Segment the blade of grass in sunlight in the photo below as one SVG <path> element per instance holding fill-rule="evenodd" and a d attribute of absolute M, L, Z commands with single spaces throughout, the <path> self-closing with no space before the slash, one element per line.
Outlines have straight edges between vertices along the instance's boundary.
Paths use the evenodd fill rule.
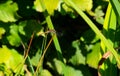
<path fill-rule="evenodd" d="M 110 0 L 111 6 L 112 4 L 113 9 L 118 16 L 120 17 L 120 4 L 118 0 Z"/>
<path fill-rule="evenodd" d="M 114 47 L 114 42 L 113 42 L 115 38 L 116 24 L 117 20 L 116 22 L 116 16 L 111 6 L 111 4 L 109 4 L 107 10 L 104 23 L 103 28 L 103 32 L 104 36 L 108 39 L 109 43 Z M 106 51 L 104 50 L 107 50 L 105 45 L 104 45 L 102 41 L 101 42 L 101 46 L 105 54 Z"/>
<path fill-rule="evenodd" d="M 54 44 L 57 51 L 58 56 L 58 60 L 59 58 L 62 62 L 63 60 L 62 53 L 59 43 L 57 36 L 55 35 L 53 39 Z M 55 30 L 53 24 L 52 25 L 52 21 L 50 17 L 50 16 L 47 11 L 44 11 L 44 15 L 48 26 L 49 30 Z M 41 4 L 43 10 L 45 10 L 46 9 L 43 1 L 41 0 L 40 0 L 40 4 Z M 52 32 L 51 35 L 53 36 Z"/>
<path fill-rule="evenodd" d="M 54 44 L 56 49 L 58 53 L 58 57 L 62 62 L 63 60 L 62 53 L 59 43 L 57 36 L 55 34 L 55 37 L 53 39 Z M 46 19 L 48 26 L 49 29 L 54 29 L 50 16 L 47 16 Z M 53 35 L 53 34 L 52 33 L 52 35 Z"/>
<path fill-rule="evenodd" d="M 110 0 L 110 2 L 114 11 L 117 16 L 117 20 L 119 25 L 120 25 L 120 7 L 119 9 L 120 5 L 120 2 L 117 0 Z"/>
<path fill-rule="evenodd" d="M 110 3 L 109 3 L 105 17 L 105 19 L 103 27 L 103 32 L 104 36 L 108 39 L 108 41 L 112 46 L 113 47 L 118 47 L 118 46 L 115 41 L 115 37 L 117 24 L 116 16 L 114 12 Z M 104 63 L 104 60 L 101 65 L 102 65 L 100 69 L 106 70 L 108 65 L 111 66 L 111 68 L 110 66 L 108 70 L 111 71 L 113 72 L 103 71 L 105 72 L 103 72 L 99 70 L 100 71 L 102 76 L 107 76 L 105 75 L 110 76 L 111 75 L 112 76 L 117 74 L 116 70 L 117 72 L 117 67 L 113 67 L 115 66 L 112 67 L 112 62 L 113 63 L 116 63 L 114 60 L 113 54 L 112 56 L 111 53 L 108 51 L 106 50 L 108 50 L 103 42 L 102 40 L 101 42 L 101 46 L 102 50 L 104 53 L 101 60 L 103 59 L 107 60 L 105 59 L 108 59 L 109 56 L 110 63 L 108 60 L 107 63 Z"/>
<path fill-rule="evenodd" d="M 63 0 L 66 2 L 64 3 L 69 3 L 70 4 L 72 8 L 74 8 L 77 12 L 86 22 L 90 27 L 99 37 L 103 42 L 109 50 L 114 56 L 119 65 L 120 65 L 120 63 L 118 55 L 114 48 L 112 46 L 105 37 L 96 26 L 87 16 L 84 12 L 79 9 L 71 0 Z"/>

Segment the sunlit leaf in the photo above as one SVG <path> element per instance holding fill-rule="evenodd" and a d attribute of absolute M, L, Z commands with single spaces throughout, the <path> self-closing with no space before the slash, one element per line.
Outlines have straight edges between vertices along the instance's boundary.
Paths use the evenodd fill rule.
<path fill-rule="evenodd" d="M 0 20 L 4 22 L 15 22 L 19 16 L 18 16 L 16 12 L 17 12 L 18 8 L 16 3 L 14 3 L 11 1 L 7 1 L 6 3 L 0 4 Z"/>
<path fill-rule="evenodd" d="M 2 35 L 5 34 L 5 29 L 1 27 L 0 28 L 0 39 L 2 39 Z"/>
<path fill-rule="evenodd" d="M 101 53 L 100 52 L 100 43 L 98 43 L 93 46 L 95 47 L 93 47 L 91 52 L 87 54 L 87 63 L 89 66 L 97 69 L 100 58 Z"/>
<path fill-rule="evenodd" d="M 104 36 L 108 39 L 109 43 L 109 44 L 113 45 L 110 47 L 115 47 L 119 46 L 119 41 L 116 41 L 117 37 L 116 39 L 117 32 L 116 32 L 118 28 L 117 21 L 117 16 L 114 10 L 113 11 L 113 6 L 110 5 L 113 3 L 109 3 L 105 17 L 105 19 L 103 27 L 104 30 L 103 31 Z M 116 75 L 117 76 L 117 71 L 116 73 L 117 69 L 116 65 L 113 64 L 116 64 L 116 60 L 112 54 L 111 56 L 111 51 L 109 54 L 109 52 L 111 49 L 110 50 L 106 48 L 106 46 L 102 40 L 101 42 L 101 47 L 103 52 L 102 59 L 105 59 L 107 60 L 106 61 L 101 60 L 100 62 L 101 62 L 101 64 L 100 70 L 104 70 L 104 72 L 100 71 L 98 72 L 100 72 L 102 76 L 108 75 L 108 76 L 112 75 L 110 76 Z M 101 61 L 105 62 L 103 64 Z M 109 59 L 108 59 L 105 58 L 109 57 Z M 108 72 L 108 71 L 112 71 L 113 72 Z M 117 53 L 118 55 L 118 52 Z M 119 59 L 119 56 L 118 57 Z"/>
<path fill-rule="evenodd" d="M 64 76 L 83 76 L 82 72 L 79 70 L 74 69 L 73 67 L 68 66 L 67 65 L 65 69 L 66 69 Z"/>
<path fill-rule="evenodd" d="M 71 0 L 83 11 L 88 11 L 92 9 L 93 5 L 92 3 L 94 2 L 91 0 Z M 66 8 L 66 6 L 62 7 L 65 8 Z M 68 4 L 67 4 L 67 5 L 71 6 Z M 63 0 L 65 1 L 67 0 Z M 68 8 L 68 10 L 69 10 L 69 9 Z"/>
<path fill-rule="evenodd" d="M 0 63 L 7 63 L 8 60 L 10 59 L 11 53 L 10 52 L 8 52 L 10 50 L 6 46 L 3 46 L 2 48 L 0 48 L 0 53 L 1 55 L 0 55 Z M 8 65 L 9 65 L 9 64 Z M 10 66 L 9 66 L 10 67 Z"/>
<path fill-rule="evenodd" d="M 37 36 L 41 36 L 45 37 L 45 35 L 44 28 L 42 28 L 37 34 Z"/>
<path fill-rule="evenodd" d="M 17 51 L 13 49 L 9 49 L 7 46 L 3 45 L 1 49 L 0 47 L 0 63 L 4 63 L 7 67 L 8 68 L 13 70 L 14 71 L 18 70 L 16 69 L 14 68 L 17 68 L 18 64 L 20 64 L 20 63 L 23 59 L 23 58 Z"/>
<path fill-rule="evenodd" d="M 104 11 L 103 13 L 102 8 L 103 7 L 99 6 L 95 9 L 95 16 L 94 17 L 98 23 L 103 24 L 104 20 L 103 15 L 104 17 Z"/>
<path fill-rule="evenodd" d="M 42 70 L 42 71 L 40 75 L 41 76 L 52 76 L 52 74 L 46 69 Z"/>
<path fill-rule="evenodd" d="M 28 37 L 26 38 L 32 37 L 30 36 L 34 33 L 32 32 L 37 32 L 41 30 L 41 25 L 35 20 L 27 20 L 29 21 L 25 20 L 27 21 L 21 21 L 18 25 L 14 24 L 13 23 L 10 27 L 10 35 L 8 36 L 7 37 L 8 40 L 11 45 L 14 46 L 18 47 L 21 43 L 21 39 L 22 41 L 21 36 L 22 35 Z M 27 39 L 22 39 L 25 40 Z"/>
<path fill-rule="evenodd" d="M 56 59 L 54 59 L 55 67 L 57 71 L 60 75 L 69 76 L 83 76 L 82 72 L 79 70 L 77 70 L 70 66 L 65 65 L 65 64 L 60 61 Z"/>
<path fill-rule="evenodd" d="M 56 59 L 54 59 L 55 67 L 55 68 L 59 74 L 64 74 L 64 71 L 65 67 L 64 63 L 63 63 L 60 61 Z"/>
<path fill-rule="evenodd" d="M 40 12 L 43 12 L 45 10 L 42 8 L 41 1 L 42 0 L 35 0 L 34 3 L 35 9 Z"/>
<path fill-rule="evenodd" d="M 93 5 L 92 2 L 92 0 L 72 0 L 80 9 L 84 11 L 87 10 L 91 10 Z"/>
<path fill-rule="evenodd" d="M 21 39 L 19 35 L 19 27 L 16 25 L 11 25 L 10 28 L 10 32 L 11 36 L 10 34 L 7 38 L 9 42 L 12 46 L 19 46 L 21 43 Z"/>
<path fill-rule="evenodd" d="M 56 10 L 58 8 L 59 0 L 47 0 L 39 1 L 41 0 L 37 0 L 34 2 L 36 10 L 40 12 L 43 12 L 45 10 L 43 9 L 42 8 L 42 3 L 41 3 L 42 1 L 45 5 L 45 7 L 50 15 L 54 14 L 54 10 Z"/>
<path fill-rule="evenodd" d="M 81 52 L 80 47 L 79 49 L 80 42 L 76 40 L 76 41 L 73 42 L 72 45 L 76 50 L 75 55 L 72 56 L 72 59 L 71 57 L 69 61 L 74 65 L 85 64 L 85 58 Z"/>
<path fill-rule="evenodd" d="M 58 8 L 59 0 L 44 0 L 45 6 L 49 14 L 53 14 L 54 13 L 54 9 L 55 10 Z"/>

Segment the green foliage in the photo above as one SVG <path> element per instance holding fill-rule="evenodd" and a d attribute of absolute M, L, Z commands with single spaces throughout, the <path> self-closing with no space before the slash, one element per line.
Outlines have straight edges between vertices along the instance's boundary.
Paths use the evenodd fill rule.
<path fill-rule="evenodd" d="M 56 59 L 54 59 L 55 67 L 58 72 L 58 73 L 62 75 L 63 74 L 65 76 L 83 76 L 82 72 L 73 68 L 73 67 L 65 65 L 65 64 L 60 61 Z M 63 67 L 64 67 L 64 68 L 63 69 Z"/>
<path fill-rule="evenodd" d="M 37 66 L 39 61 L 39 57 L 40 58 L 42 54 L 42 50 L 41 52 L 39 48 L 35 56 L 33 56 L 32 60 L 31 58 L 32 65 Z M 46 71 L 45 70 L 45 72 L 46 72 Z"/>
<path fill-rule="evenodd" d="M 97 69 L 98 68 L 98 64 L 101 56 L 100 49 L 100 45 L 101 44 L 97 43 L 92 47 L 92 52 L 88 53 L 87 58 L 87 64 L 92 67 Z M 96 51 L 96 49 L 97 49 L 97 50 Z M 93 61 L 93 59 L 94 59 L 94 60 Z"/>
<path fill-rule="evenodd" d="M 105 22 L 103 28 L 104 28 L 103 33 L 108 39 L 109 37 L 109 43 L 114 47 L 118 47 L 119 46 L 117 40 L 116 42 L 116 37 L 117 31 L 116 33 L 117 27 L 118 27 L 115 13 L 112 8 L 111 4 L 109 4 L 105 18 Z M 117 63 L 115 62 L 117 61 L 113 61 L 115 60 L 113 56 L 109 56 L 111 57 L 109 59 L 111 63 L 106 63 L 108 64 L 104 63 L 104 65 L 105 67 L 100 69 L 106 70 L 107 68 L 106 67 L 108 66 L 112 66 L 108 68 L 110 68 L 115 70 L 118 68 L 112 68 L 116 65 L 112 65 Z M 116 72 L 112 72 L 112 74 L 107 72 L 107 71 L 100 73 L 103 75 L 107 74 L 105 75 L 116 75 Z M 103 52 L 106 52 L 108 49 L 107 50 L 104 44 L 101 44 L 102 46 L 101 45 Z"/>
<path fill-rule="evenodd" d="M 0 30 L 0 39 L 2 39 L 2 35 L 5 34 L 5 29 L 1 27 Z"/>
<path fill-rule="evenodd" d="M 53 15 L 54 13 L 54 9 L 55 11 L 58 7 L 58 3 L 59 5 L 60 0 L 36 0 L 34 3 L 35 7 L 37 11 L 41 12 L 45 11 L 42 6 L 42 3 L 46 4 L 44 6 L 50 15 Z M 52 2 L 52 6 L 51 4 Z"/>
<path fill-rule="evenodd" d="M 20 17 L 17 15 L 17 12 L 18 8 L 16 3 L 13 3 L 13 1 L 7 1 L 7 2 L 0 4 L 0 21 L 7 22 L 13 22 L 18 21 L 16 20 Z"/>
<path fill-rule="evenodd" d="M 76 4 L 78 8 L 79 8 L 83 11 L 87 11 L 85 10 L 90 11 L 92 9 L 93 5 L 92 4 L 92 0 L 70 0 L 72 1 Z M 68 6 L 72 5 L 70 4 L 67 2 L 66 2 Z"/>
<path fill-rule="evenodd" d="M 81 52 L 82 50 L 81 51 L 79 47 L 80 45 L 79 41 L 75 40 L 77 41 L 73 41 L 72 45 L 76 50 L 75 55 L 72 56 L 69 61 L 70 62 L 74 65 L 86 64 L 85 63 L 85 58 L 82 54 Z"/>
<path fill-rule="evenodd" d="M 69 70 L 66 70 L 64 75 L 67 76 L 82 76 L 84 75 L 80 72 L 82 71 L 76 70 L 73 68 L 68 66 L 65 68 Z"/>
<path fill-rule="evenodd" d="M 44 69 L 44 71 L 43 69 L 40 75 L 41 76 L 52 76 L 52 75 L 48 70 Z"/>
<path fill-rule="evenodd" d="M 18 67 L 21 63 L 23 61 L 23 57 L 15 50 L 14 49 L 10 49 L 4 45 L 2 46 L 2 48 L 0 48 L 0 64 L 2 65 L 2 64 L 5 64 L 6 67 L 3 70 L 0 70 L 3 71 L 3 72 L 7 70 L 7 68 L 9 68 L 9 70 L 12 70 L 13 72 L 18 72 L 18 70 L 19 68 Z M 6 70 L 5 70 L 6 69 Z"/>
<path fill-rule="evenodd" d="M 98 6 L 95 10 L 95 16 L 94 16 L 96 20 L 98 23 L 103 24 L 104 22 L 104 17 L 103 19 L 104 13 L 101 9 L 103 8 L 100 6 Z"/>
<path fill-rule="evenodd" d="M 116 0 L 109 0 L 111 1 L 105 0 L 33 0 L 35 1 L 27 0 L 6 0 L 4 1 L 0 1 L 0 76 L 6 76 L 13 75 L 17 76 L 21 75 L 26 76 L 34 75 L 35 76 L 97 76 L 98 72 L 99 72 L 101 76 L 106 76 L 113 75 L 118 76 L 119 72 L 117 73 L 120 64 L 119 57 L 120 57 L 119 53 L 119 49 L 113 49 L 120 46 L 120 19 L 119 21 L 120 15 L 120 8 L 119 10 L 120 3 Z M 106 59 L 101 64 L 100 63 L 101 59 Z M 110 54 L 106 56 L 105 55 L 109 50 Z M 108 8 L 106 7 L 109 3 Z M 107 4 L 103 3 L 106 2 Z M 102 3 L 99 2 L 104 2 Z M 52 42 L 49 41 L 54 41 Z"/>
<path fill-rule="evenodd" d="M 69 7 L 69 4 L 66 5 L 62 0 L 54 0 L 56 1 L 52 0 L 37 0 L 34 2 L 35 8 L 36 10 L 40 12 L 42 12 L 46 10 L 43 8 L 47 8 L 46 9 L 50 15 L 53 15 L 55 10 L 58 10 L 62 13 L 64 13 L 62 10 L 63 9 L 67 12 L 65 13 L 69 12 L 74 12 L 74 10 Z M 92 0 L 72 0 L 81 10 L 86 11 L 91 11 L 91 10 L 93 6 L 92 2 L 93 4 Z M 61 4 L 59 3 L 62 3 L 62 7 L 60 6 Z M 44 6 L 41 4 L 44 3 Z M 51 5 L 52 2 L 52 7 Z M 67 5 L 68 5 L 68 6 L 67 7 Z"/>
<path fill-rule="evenodd" d="M 75 9 L 82 17 L 88 24 L 91 28 L 99 37 L 104 43 L 106 46 L 112 53 L 115 57 L 118 63 L 119 65 L 120 63 L 119 58 L 117 53 L 114 48 L 113 48 L 111 44 L 110 45 L 108 41 L 104 36 L 99 30 L 93 22 L 80 10 L 72 1 L 68 1 L 71 5 L 74 9 L 75 7 Z"/>
<path fill-rule="evenodd" d="M 18 34 L 19 27 L 16 25 L 11 25 L 10 28 L 10 34 L 7 38 L 9 42 L 12 46 L 18 46 L 22 43 L 20 42 L 21 40 Z"/>

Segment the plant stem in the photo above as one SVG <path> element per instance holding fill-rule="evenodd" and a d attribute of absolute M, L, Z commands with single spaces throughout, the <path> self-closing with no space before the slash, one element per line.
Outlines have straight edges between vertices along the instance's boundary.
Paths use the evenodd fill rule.
<path fill-rule="evenodd" d="M 74 8 L 77 12 L 86 22 L 90 27 L 98 36 L 104 43 L 106 46 L 114 56 L 119 65 L 120 65 L 120 61 L 117 53 L 115 50 L 105 37 L 99 30 L 93 22 L 88 18 L 86 14 L 81 11 L 83 10 L 81 10 L 70 0 L 64 0 L 65 3 L 69 3 L 70 4 L 72 8 Z"/>
<path fill-rule="evenodd" d="M 53 24 L 52 25 L 52 21 L 50 17 L 50 16 L 46 10 L 43 0 L 40 0 L 41 5 L 43 10 L 45 10 L 44 13 L 45 18 L 48 26 L 49 30 L 55 30 Z M 53 39 L 54 44 L 57 51 L 58 57 L 59 60 L 63 61 L 62 51 L 61 50 L 57 36 L 55 35 Z M 53 36 L 52 32 L 51 35 Z"/>

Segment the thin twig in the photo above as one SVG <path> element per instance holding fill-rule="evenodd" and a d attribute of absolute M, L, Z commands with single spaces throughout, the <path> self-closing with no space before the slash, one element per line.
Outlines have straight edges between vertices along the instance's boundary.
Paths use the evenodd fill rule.
<path fill-rule="evenodd" d="M 46 47 L 41 57 L 37 67 L 35 72 L 34 76 L 36 76 L 37 73 L 39 69 L 44 58 L 45 54 L 47 51 L 47 50 L 51 43 L 53 39 L 54 35 L 53 35 Z"/>
<path fill-rule="evenodd" d="M 33 31 L 33 33 L 30 40 L 28 47 L 28 49 L 26 50 L 24 58 L 26 59 L 28 56 L 28 52 L 29 54 L 30 49 L 33 39 L 35 33 Z"/>
<path fill-rule="evenodd" d="M 24 51 L 25 51 L 24 56 L 24 60 L 18 64 L 15 68 L 16 70 L 17 68 L 17 67 L 21 65 L 21 66 L 24 65 L 25 60 L 27 59 L 28 55 L 32 42 L 34 35 L 34 31 L 33 33 L 30 40 L 28 48 L 26 51 L 24 50 L 26 49 L 24 43 L 22 41 L 21 43 L 23 47 Z M 20 68 L 20 70 L 21 70 L 21 69 Z"/>
<path fill-rule="evenodd" d="M 108 51 L 104 54 L 103 55 L 98 64 L 98 69 L 99 70 L 101 66 L 106 59 L 108 59 L 108 57 L 112 54 L 110 53 L 112 52 Z M 116 50 L 120 49 L 120 47 L 116 47 L 115 50 Z M 98 75 L 99 76 L 101 76 L 100 72 L 98 70 Z"/>

